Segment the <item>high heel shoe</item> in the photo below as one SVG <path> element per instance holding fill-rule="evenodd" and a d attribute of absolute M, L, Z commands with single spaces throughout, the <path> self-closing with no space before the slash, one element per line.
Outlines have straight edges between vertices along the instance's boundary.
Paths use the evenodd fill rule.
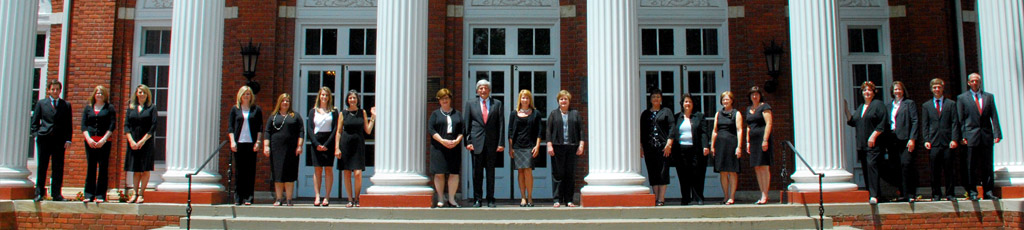
<path fill-rule="evenodd" d="M 294 206 L 294 205 L 291 199 L 287 199 L 286 202 L 287 206 Z"/>
<path fill-rule="evenodd" d="M 317 207 L 321 206 L 321 199 L 319 197 L 315 197 L 314 200 L 313 206 Z"/>
<path fill-rule="evenodd" d="M 736 202 L 732 199 L 728 199 L 725 203 L 725 205 L 731 205 L 735 203 Z"/>
<path fill-rule="evenodd" d="M 762 198 L 757 202 L 755 203 L 758 205 L 762 205 L 767 204 L 768 200 L 767 198 Z"/>
<path fill-rule="evenodd" d="M 354 203 L 353 200 L 349 199 L 348 203 L 346 205 L 347 209 L 348 208 L 354 207 Z"/>
<path fill-rule="evenodd" d="M 877 198 L 873 197 L 870 197 L 868 203 L 873 205 L 878 203 L 878 202 Z"/>
<path fill-rule="evenodd" d="M 281 206 L 282 203 L 281 200 L 277 199 L 273 204 L 273 206 Z"/>
<path fill-rule="evenodd" d="M 127 203 L 136 203 L 137 200 L 139 196 L 136 195 L 134 196 L 129 200 L 128 199 Z"/>
<path fill-rule="evenodd" d="M 328 197 L 324 197 L 321 203 L 321 206 L 324 207 L 328 207 L 329 205 L 329 199 Z"/>
<path fill-rule="evenodd" d="M 527 205 L 527 203 L 525 199 L 526 198 L 522 199 L 521 200 L 520 207 L 526 207 Z"/>

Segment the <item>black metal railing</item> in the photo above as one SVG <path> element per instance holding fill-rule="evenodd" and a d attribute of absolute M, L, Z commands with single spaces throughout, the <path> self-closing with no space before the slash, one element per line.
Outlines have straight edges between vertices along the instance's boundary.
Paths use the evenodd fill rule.
<path fill-rule="evenodd" d="M 805 160 L 797 150 L 791 141 L 786 141 L 786 144 L 790 147 L 794 154 L 812 174 L 818 176 L 819 194 L 819 226 L 818 224 L 819 229 L 824 229 L 824 215 L 825 211 L 823 203 L 823 185 L 822 181 L 826 174 L 816 172 Z"/>
<path fill-rule="evenodd" d="M 189 173 L 185 175 L 188 179 L 188 194 L 187 198 L 186 219 L 186 229 L 190 229 L 190 225 L 192 210 L 192 204 L 191 200 L 192 190 L 192 179 L 194 175 L 198 175 L 208 164 L 213 158 L 218 156 L 219 151 L 228 141 L 222 141 L 213 151 L 210 155 L 198 169 L 193 173 Z"/>

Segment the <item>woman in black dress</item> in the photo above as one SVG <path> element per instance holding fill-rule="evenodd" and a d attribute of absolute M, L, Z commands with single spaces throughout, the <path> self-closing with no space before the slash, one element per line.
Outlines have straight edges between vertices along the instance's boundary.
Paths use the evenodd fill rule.
<path fill-rule="evenodd" d="M 261 130 L 263 126 L 263 116 L 261 108 L 253 103 L 254 95 L 252 89 L 247 86 L 242 86 L 239 90 L 236 96 L 236 104 L 232 106 L 229 115 L 229 125 L 228 134 L 231 150 L 234 155 L 235 176 L 235 194 L 234 201 L 236 205 L 242 204 L 251 205 L 254 199 L 253 193 L 255 180 L 255 170 L 257 157 L 257 153 L 260 149 L 263 132 Z"/>
<path fill-rule="evenodd" d="M 112 104 L 107 103 L 109 98 L 109 92 L 107 88 L 101 85 L 95 87 L 92 95 L 88 100 L 88 104 L 83 111 L 82 115 L 81 128 L 86 141 L 87 169 L 83 203 L 88 203 L 94 199 L 96 203 L 101 203 L 105 202 L 108 184 L 108 170 L 111 145 L 108 141 L 112 134 L 116 124 L 116 111 Z"/>
<path fill-rule="evenodd" d="M 707 164 L 707 156 L 710 152 L 710 147 L 708 141 L 708 128 L 704 121 L 705 118 L 703 113 L 695 110 L 693 99 L 689 94 L 684 94 L 681 103 L 683 111 L 676 115 L 676 123 L 673 129 L 674 134 L 672 136 L 675 140 L 673 141 L 672 154 L 680 186 L 682 198 L 681 205 L 687 205 L 692 201 L 696 201 L 698 205 L 703 205 L 704 195 L 703 197 L 704 181 Z"/>
<path fill-rule="evenodd" d="M 365 168 L 365 147 L 366 143 L 364 135 L 370 135 L 372 131 L 376 114 L 375 108 L 371 108 L 371 115 L 368 120 L 365 110 L 359 109 L 359 103 L 358 92 L 354 90 L 350 90 L 346 95 L 347 108 L 341 112 L 341 116 L 342 121 L 337 123 L 338 136 L 335 140 L 335 157 L 339 159 L 337 168 L 342 171 L 344 187 L 348 195 L 348 203 L 345 207 L 358 207 L 359 203 L 359 195 L 362 185 L 362 173 Z"/>
<path fill-rule="evenodd" d="M 558 107 L 549 113 L 544 135 L 548 137 L 547 146 L 547 152 L 552 160 L 551 170 L 552 174 L 554 202 L 553 207 L 560 207 L 563 202 L 569 207 L 577 207 L 573 203 L 575 188 L 575 171 L 577 158 L 583 155 L 586 143 L 582 125 L 582 118 L 578 110 L 570 109 L 571 94 L 567 90 L 562 90 L 557 94 Z"/>
<path fill-rule="evenodd" d="M 649 181 L 656 198 L 656 206 L 664 206 L 664 194 L 669 183 L 669 169 L 668 158 L 671 154 L 671 151 L 673 139 L 671 135 L 675 120 L 674 115 L 671 109 L 662 107 L 662 100 L 663 96 L 660 89 L 650 89 L 649 100 L 650 98 L 650 105 L 649 109 L 643 111 L 641 115 L 641 130 L 640 130 L 642 149 L 641 157 L 644 158 L 647 168 Z"/>
<path fill-rule="evenodd" d="M 315 103 L 316 107 L 310 110 L 307 117 L 308 120 L 306 133 L 309 135 L 311 152 L 306 156 L 306 166 L 314 166 L 314 176 L 313 174 L 315 196 L 313 206 L 329 206 L 329 199 L 334 179 L 333 175 L 334 155 L 334 139 L 336 135 L 335 129 L 337 126 L 338 114 L 334 106 L 333 95 L 329 87 L 322 87 L 319 91 Z M 321 187 L 321 180 L 323 180 L 324 197 L 321 201 L 320 195 Z"/>
<path fill-rule="evenodd" d="M 447 88 L 443 88 L 437 92 L 436 97 L 441 107 L 430 114 L 427 130 L 431 140 L 430 157 L 430 168 L 431 172 L 434 176 L 434 184 L 438 202 L 436 207 L 461 207 L 456 200 L 455 195 L 458 189 L 459 177 L 461 166 L 461 156 L 462 152 L 459 146 L 464 137 L 463 131 L 464 125 L 462 118 L 462 114 L 451 106 L 451 93 Z M 445 181 L 447 181 L 448 190 L 447 203 L 444 202 Z M 449 177 L 445 180 L 446 173 Z"/>
<path fill-rule="evenodd" d="M 747 125 L 746 149 L 750 157 L 750 164 L 753 166 L 761 193 L 761 197 L 755 204 L 766 204 L 768 200 L 768 192 L 770 184 L 770 167 L 772 164 L 773 155 L 771 149 L 772 115 L 770 106 L 762 101 L 763 94 L 760 87 L 755 86 L 750 89 L 748 97 L 751 103 L 751 107 L 747 108 L 745 121 Z"/>
<path fill-rule="evenodd" d="M 157 112 L 153 105 L 151 93 L 150 89 L 145 84 L 140 84 L 135 90 L 131 97 L 129 106 L 125 118 L 125 129 L 128 148 L 125 160 L 125 171 L 129 171 L 133 172 L 134 197 L 127 202 L 132 203 L 143 203 L 144 199 L 143 194 L 148 186 L 150 174 L 154 169 L 154 163 L 155 145 L 151 140 L 155 135 L 158 123 L 157 116 Z"/>
<path fill-rule="evenodd" d="M 510 157 L 514 160 L 514 165 L 518 172 L 518 179 L 520 192 L 522 197 L 520 207 L 533 206 L 532 194 L 533 188 L 533 159 L 537 157 L 541 139 L 541 114 L 534 106 L 532 93 L 528 90 L 524 89 L 519 92 L 519 98 L 516 108 L 516 113 L 510 115 L 508 127 L 509 141 L 508 143 L 512 145 L 509 152 Z"/>
<path fill-rule="evenodd" d="M 269 147 L 264 149 L 264 155 L 270 158 L 271 164 L 271 170 L 275 188 L 275 198 L 274 206 L 279 206 L 285 204 L 292 207 L 292 202 L 294 183 L 297 180 L 299 156 L 302 154 L 304 141 L 303 139 L 304 133 L 303 121 L 300 115 L 293 112 L 291 105 L 292 98 L 289 94 L 285 93 L 278 97 L 275 108 L 267 122 L 264 129 L 264 146 Z M 284 192 L 286 197 L 282 198 L 282 192 Z M 286 199 L 286 203 L 282 203 L 282 199 Z"/>
<path fill-rule="evenodd" d="M 884 103 L 880 100 L 875 100 L 875 85 L 869 81 L 865 81 L 861 86 L 861 92 L 865 102 L 857 110 L 852 116 L 844 101 L 844 108 L 845 114 L 848 118 L 847 125 L 856 128 L 857 152 L 857 158 L 861 162 L 865 182 L 870 195 L 869 204 L 877 204 L 880 186 L 879 182 L 878 165 L 882 152 L 881 145 L 875 143 L 878 137 L 885 129 L 887 116 Z"/>
<path fill-rule="evenodd" d="M 733 109 L 734 95 L 731 91 L 727 91 L 721 94 L 721 102 L 723 109 L 716 114 L 714 129 L 711 142 L 712 147 L 711 151 L 714 156 L 715 162 L 715 171 L 720 173 L 720 178 L 726 205 L 734 204 L 736 188 L 738 181 L 738 173 L 740 170 L 740 165 L 741 149 L 738 144 L 741 143 L 743 135 L 743 117 L 737 110 Z"/>

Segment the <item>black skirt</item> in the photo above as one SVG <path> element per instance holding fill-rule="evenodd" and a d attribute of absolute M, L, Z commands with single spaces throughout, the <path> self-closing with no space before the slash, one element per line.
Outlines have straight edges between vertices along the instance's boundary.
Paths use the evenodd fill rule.
<path fill-rule="evenodd" d="M 431 174 L 460 174 L 461 170 L 462 154 L 461 148 L 457 146 L 451 149 L 446 148 L 442 145 L 433 140 L 431 141 L 430 158 L 430 170 Z"/>
<path fill-rule="evenodd" d="M 314 134 L 314 137 L 319 141 L 324 144 L 328 151 L 318 151 L 317 146 L 310 144 L 308 149 L 310 154 L 307 154 L 306 159 L 306 166 L 323 167 L 333 167 L 335 158 L 334 153 L 334 143 L 323 143 L 328 140 L 333 133 L 334 132 L 322 132 Z"/>

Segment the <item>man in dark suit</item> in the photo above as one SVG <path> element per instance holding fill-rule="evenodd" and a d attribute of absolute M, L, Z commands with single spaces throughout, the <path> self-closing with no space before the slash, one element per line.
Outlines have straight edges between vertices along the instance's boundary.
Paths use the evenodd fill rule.
<path fill-rule="evenodd" d="M 504 131 L 505 123 L 502 104 L 500 100 L 490 98 L 491 84 L 488 80 L 479 80 L 476 85 L 477 99 L 466 102 L 464 108 L 464 121 L 470 122 L 466 127 L 466 140 L 463 142 L 471 153 L 473 165 L 474 207 L 480 207 L 483 196 L 483 177 L 486 170 L 487 190 L 486 198 L 488 207 L 494 207 L 495 169 L 496 160 L 504 155 L 499 154 L 504 151 Z"/>
<path fill-rule="evenodd" d="M 918 117 L 916 103 L 912 100 L 906 98 L 906 87 L 901 81 L 894 81 L 892 88 L 892 94 L 894 98 L 892 102 L 887 104 L 887 124 L 886 132 L 883 134 L 886 151 L 893 166 L 898 165 L 899 171 L 898 181 L 900 181 L 900 191 L 902 196 L 901 200 L 911 202 L 915 202 L 916 192 L 916 186 L 915 182 L 916 174 L 916 169 L 913 164 L 913 157 L 912 153 L 915 148 L 915 142 L 918 137 Z"/>
<path fill-rule="evenodd" d="M 992 94 L 981 91 L 981 74 L 973 73 L 968 76 L 968 83 L 970 90 L 963 93 L 957 97 L 960 126 L 962 137 L 961 144 L 967 146 L 968 169 L 966 173 L 969 180 L 968 184 L 965 188 L 972 200 L 978 200 L 976 186 L 980 184 L 984 188 L 984 199 L 999 199 L 991 192 L 994 186 L 993 145 L 1000 142 L 1002 137 L 995 100 Z"/>
<path fill-rule="evenodd" d="M 954 192 L 956 177 L 954 170 L 957 166 L 953 149 L 958 148 L 957 140 L 961 139 L 959 125 L 959 117 L 956 109 L 957 102 L 944 98 L 944 81 L 935 77 L 929 84 L 934 97 L 922 105 L 921 118 L 923 133 L 924 148 L 929 150 L 931 169 L 931 185 L 933 201 L 940 201 L 943 193 L 940 187 L 945 186 L 946 200 L 955 201 Z"/>
<path fill-rule="evenodd" d="M 47 84 L 47 97 L 38 101 L 34 106 L 31 124 L 31 135 L 35 136 L 38 151 L 37 160 L 37 174 L 36 187 L 34 200 L 38 202 L 45 196 L 47 168 L 52 165 L 51 187 L 50 194 L 54 201 L 63 201 L 61 190 L 63 180 L 64 156 L 65 150 L 71 145 L 72 128 L 71 106 L 64 100 L 59 97 L 63 87 L 58 80 L 50 80 Z"/>

